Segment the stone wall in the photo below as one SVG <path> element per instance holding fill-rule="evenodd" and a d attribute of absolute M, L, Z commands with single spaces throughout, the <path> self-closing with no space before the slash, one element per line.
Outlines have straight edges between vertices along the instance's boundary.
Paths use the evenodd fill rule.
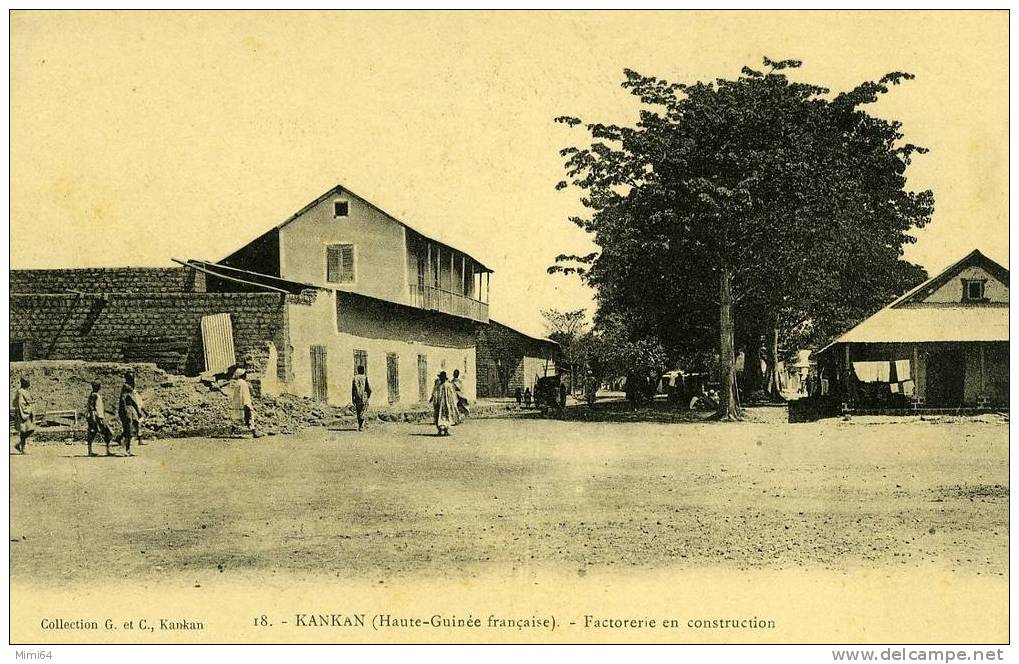
<path fill-rule="evenodd" d="M 73 291 L 101 294 L 124 293 L 172 293 L 205 291 L 205 281 L 203 273 L 185 267 L 173 268 L 120 267 L 112 268 L 56 269 L 32 270 L 14 270 L 10 272 L 10 294 L 44 293 L 61 294 Z"/>
<path fill-rule="evenodd" d="M 477 389 L 479 397 L 499 397 L 510 396 L 516 388 L 533 387 L 533 373 L 545 374 L 545 360 L 554 355 L 557 347 L 553 342 L 535 339 L 494 321 L 488 325 L 479 328 L 477 335 Z M 548 362 L 549 369 L 554 373 L 554 362 Z"/>
<path fill-rule="evenodd" d="M 274 293 L 257 293 L 113 292 L 103 295 L 50 294 L 44 293 L 20 294 L 12 289 L 10 317 L 10 336 L 12 356 L 18 349 L 25 360 L 72 359 L 97 362 L 153 361 L 169 371 L 193 375 L 204 369 L 200 322 L 203 316 L 221 313 L 231 313 L 235 350 L 239 359 L 252 352 L 264 352 L 266 342 L 272 341 L 279 348 L 286 348 L 285 296 Z M 143 355 L 147 351 L 159 353 L 155 361 Z"/>

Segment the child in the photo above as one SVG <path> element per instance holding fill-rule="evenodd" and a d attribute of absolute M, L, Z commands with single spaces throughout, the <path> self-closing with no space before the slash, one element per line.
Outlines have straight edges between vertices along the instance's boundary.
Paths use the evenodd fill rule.
<path fill-rule="evenodd" d="M 104 400 L 100 392 L 102 384 L 98 381 L 92 381 L 92 390 L 87 399 L 86 407 L 87 437 L 87 450 L 88 456 L 95 456 L 92 447 L 93 441 L 98 434 L 104 439 L 107 456 L 111 456 L 110 447 L 112 432 L 106 421 Z"/>
<path fill-rule="evenodd" d="M 29 437 L 34 432 L 33 411 L 33 400 L 28 390 L 31 381 L 26 377 L 21 377 L 20 382 L 20 388 L 16 390 L 12 402 L 12 408 L 14 413 L 15 424 L 21 440 L 14 446 L 21 455 L 26 453 L 25 447 Z"/>
<path fill-rule="evenodd" d="M 125 445 L 125 451 L 128 456 L 134 456 L 130 449 L 132 437 L 136 437 L 140 446 L 142 443 L 140 432 L 140 421 L 144 412 L 140 398 L 135 390 L 135 381 L 133 373 L 126 373 L 125 378 L 125 383 L 122 389 L 118 405 L 118 413 L 122 427 L 122 433 L 119 440 Z"/>
<path fill-rule="evenodd" d="M 462 378 L 459 369 L 455 369 L 453 373 L 452 384 L 456 392 L 457 398 L 457 409 L 458 415 L 456 424 L 458 424 L 470 415 L 469 404 L 467 397 L 463 393 L 464 387 Z"/>
<path fill-rule="evenodd" d="M 516 387 L 514 394 L 516 403 L 519 408 L 522 402 L 522 391 L 520 387 Z"/>

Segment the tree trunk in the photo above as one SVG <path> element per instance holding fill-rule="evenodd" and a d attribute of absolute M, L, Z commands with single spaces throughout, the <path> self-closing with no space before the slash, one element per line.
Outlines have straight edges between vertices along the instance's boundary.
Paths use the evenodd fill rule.
<path fill-rule="evenodd" d="M 720 381 L 718 418 L 724 421 L 732 421 L 742 419 L 737 395 L 735 379 L 734 332 L 733 312 L 731 286 L 731 272 L 724 267 L 720 275 L 719 291 L 720 301 Z"/>
<path fill-rule="evenodd" d="M 778 356 L 779 334 L 778 317 L 776 313 L 769 316 L 769 326 L 767 356 L 766 358 L 767 370 L 765 389 L 771 400 L 777 402 L 783 402 L 784 398 L 781 393 L 781 384 L 778 369 Z"/>

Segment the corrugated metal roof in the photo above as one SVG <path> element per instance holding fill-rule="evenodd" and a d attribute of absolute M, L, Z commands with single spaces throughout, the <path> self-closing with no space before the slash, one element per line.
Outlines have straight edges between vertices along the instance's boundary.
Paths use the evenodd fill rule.
<path fill-rule="evenodd" d="M 1010 308 L 1006 305 L 972 305 L 946 306 L 941 303 L 927 303 L 921 300 L 969 264 L 981 265 L 1008 287 L 1009 271 L 975 249 L 962 259 L 908 292 L 816 352 L 815 356 L 824 353 L 837 344 L 844 343 L 909 343 L 932 342 L 989 342 L 1009 340 L 1008 316 Z"/>
<path fill-rule="evenodd" d="M 1008 324 L 1009 310 L 1007 306 L 982 306 L 970 307 L 960 306 L 956 307 L 935 307 L 885 308 L 837 339 L 834 343 L 881 343 L 1009 341 L 1009 332 Z"/>
<path fill-rule="evenodd" d="M 503 322 L 494 320 L 495 319 L 490 318 L 490 323 L 502 326 L 522 336 L 527 337 L 533 340 L 541 342 L 550 343 L 559 346 L 559 343 L 547 337 L 539 336 L 525 332 L 517 328 L 511 326 Z"/>

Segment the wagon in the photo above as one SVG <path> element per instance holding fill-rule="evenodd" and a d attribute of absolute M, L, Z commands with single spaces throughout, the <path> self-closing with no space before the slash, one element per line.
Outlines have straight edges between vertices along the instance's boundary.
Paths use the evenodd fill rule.
<path fill-rule="evenodd" d="M 543 415 L 555 414 L 560 416 L 564 413 L 565 407 L 565 398 L 561 390 L 562 382 L 560 376 L 545 376 L 537 379 L 533 392 L 534 398 L 535 406 L 540 409 Z"/>

